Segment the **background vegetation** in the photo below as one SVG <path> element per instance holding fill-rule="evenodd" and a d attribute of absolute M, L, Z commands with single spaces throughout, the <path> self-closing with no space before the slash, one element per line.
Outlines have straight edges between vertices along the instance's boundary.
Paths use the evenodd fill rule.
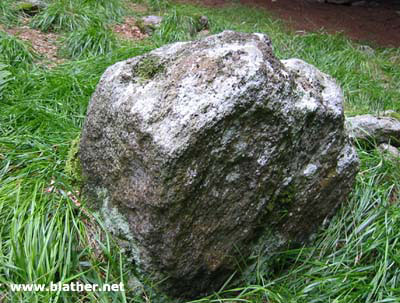
<path fill-rule="evenodd" d="M 329 35 L 323 32 L 298 35 L 287 31 L 280 22 L 270 17 L 266 12 L 236 5 L 210 9 L 205 7 L 154 0 L 142 1 L 140 5 L 148 7 L 147 13 L 129 9 L 134 1 L 113 0 L 109 1 L 48 0 L 48 7 L 30 19 L 30 26 L 45 31 L 58 32 L 61 36 L 61 54 L 67 58 L 64 64 L 51 68 L 41 64 L 40 56 L 25 42 L 0 30 L 0 284 L 0 302 L 171 302 L 152 291 L 158 287 L 149 281 L 138 282 L 139 277 L 124 258 L 121 252 L 103 230 L 101 222 L 87 210 L 79 195 L 80 182 L 70 169 L 89 99 L 100 77 L 106 68 L 115 62 L 145 53 L 163 44 L 175 41 L 197 38 L 196 26 L 199 16 L 208 16 L 210 34 L 227 29 L 249 32 L 263 32 L 270 36 L 276 55 L 282 59 L 294 57 L 301 58 L 336 78 L 344 90 L 346 114 L 379 113 L 390 109 L 400 113 L 400 50 L 361 46 L 340 35 Z M 400 172 L 399 160 L 391 159 L 377 151 L 373 141 L 370 146 L 357 146 L 362 165 L 355 189 L 350 199 L 309 247 L 280 253 L 268 259 L 261 255 L 253 256 L 253 264 L 240 282 L 226 284 L 218 293 L 194 302 L 319 302 L 323 303 L 400 302 L 400 209 L 398 204 Z M 125 283 L 126 292 L 90 292 L 84 293 L 52 292 L 10 292 L 7 283 L 48 283 L 78 281 L 85 283 Z M 140 17 L 145 14 L 159 14 L 165 16 L 163 23 L 151 37 L 138 41 L 123 41 L 111 31 L 111 25 L 123 21 L 124 16 Z M 5 27 L 19 23 L 24 16 L 15 7 L 15 1 L 0 1 L 0 23 Z"/>

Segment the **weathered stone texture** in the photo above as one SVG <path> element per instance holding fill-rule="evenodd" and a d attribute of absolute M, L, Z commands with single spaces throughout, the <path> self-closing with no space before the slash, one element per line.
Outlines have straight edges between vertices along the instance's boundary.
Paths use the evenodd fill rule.
<path fill-rule="evenodd" d="M 268 252 L 293 244 L 304 244 L 324 219 L 330 216 L 351 190 L 358 165 L 358 159 L 354 149 L 348 142 L 343 125 L 342 93 L 336 83 L 329 77 L 303 61 L 296 59 L 280 61 L 274 57 L 268 37 L 261 34 L 248 34 L 226 31 L 198 41 L 168 45 L 144 55 L 114 64 L 105 72 L 91 101 L 83 133 L 80 156 L 91 202 L 101 210 L 108 226 L 115 234 L 129 243 L 133 257 L 140 268 L 157 279 L 168 278 L 161 286 L 171 295 L 183 297 L 191 297 L 218 287 L 235 270 L 237 257 L 247 257 L 256 245 Z M 257 239 L 267 239 L 260 244 Z"/>
<path fill-rule="evenodd" d="M 361 141 L 367 141 L 379 143 L 389 143 L 396 146 L 400 146 L 400 121 L 393 117 L 381 116 L 380 117 L 368 114 L 352 117 L 346 118 L 346 127 L 348 131 L 351 138 L 355 138 Z"/>

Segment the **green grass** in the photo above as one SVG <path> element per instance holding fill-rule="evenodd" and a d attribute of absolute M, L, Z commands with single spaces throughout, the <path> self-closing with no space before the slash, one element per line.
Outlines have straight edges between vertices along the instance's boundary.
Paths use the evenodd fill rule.
<path fill-rule="evenodd" d="M 93 56 L 104 55 L 109 53 L 117 47 L 117 40 L 113 32 L 109 29 L 101 22 L 92 22 L 92 23 L 78 31 L 72 32 L 66 36 L 63 42 L 63 46 L 60 52 L 64 55 L 70 58 L 80 58 L 84 57 Z"/>
<path fill-rule="evenodd" d="M 323 32 L 296 35 L 285 30 L 280 22 L 270 18 L 264 11 L 236 6 L 212 9 L 196 6 L 171 4 L 167 7 L 158 7 L 154 0 L 155 12 L 166 16 L 161 27 L 151 39 L 135 44 L 114 46 L 113 37 L 103 24 L 111 22 L 112 16 L 106 16 L 102 7 L 115 6 L 113 17 L 118 16 L 118 1 L 90 1 L 77 3 L 56 0 L 32 21 L 43 30 L 69 31 L 63 43 L 70 59 L 68 63 L 50 70 L 35 65 L 35 57 L 28 45 L 4 33 L 0 37 L 0 61 L 6 64 L 0 70 L 0 134 L 0 284 L 0 297 L 5 302 L 171 302 L 152 291 L 151 281 L 143 281 L 143 289 L 136 291 L 127 283 L 134 275 L 138 276 L 102 227 L 102 223 L 90 213 L 76 191 L 80 191 L 79 181 L 70 168 L 90 97 L 105 69 L 115 62 L 145 53 L 164 43 L 197 38 L 194 30 L 198 16 L 205 15 L 209 18 L 209 30 L 213 33 L 228 29 L 250 32 L 264 32 L 270 36 L 276 55 L 281 59 L 295 57 L 303 59 L 336 78 L 344 90 L 346 114 L 376 113 L 388 108 L 400 112 L 400 49 L 374 48 L 374 53 L 368 52 L 342 35 L 329 35 Z M 398 206 L 400 187 L 400 161 L 386 159 L 372 147 L 357 146 L 362 165 L 351 200 L 342 207 L 326 228 L 319 233 L 317 240 L 308 247 L 279 253 L 267 260 L 263 255 L 253 256 L 254 262 L 242 280 L 226 284 L 220 292 L 195 302 L 286 302 L 306 303 L 397 302 L 400 295 L 400 245 L 397 239 L 400 232 L 400 210 Z M 44 283 L 78 281 L 89 283 L 125 283 L 128 292 L 51 293 L 47 292 L 10 292 L 7 283 Z M 78 197 L 83 206 L 78 207 L 68 192 Z M 76 7 L 97 7 L 98 11 L 77 10 Z M 101 26 L 91 23 L 100 19 Z"/>
<path fill-rule="evenodd" d="M 125 13 L 125 8 L 122 0 L 84 0 L 83 2 L 89 7 L 94 10 L 95 10 L 97 14 L 99 14 L 104 15 L 105 19 L 110 20 L 117 21 L 121 20 L 121 18 Z"/>
<path fill-rule="evenodd" d="M 15 37 L 4 32 L 0 31 L 0 62 L 2 62 L 12 66 L 25 66 L 30 65 L 39 57 L 28 43 L 22 41 Z"/>
<path fill-rule="evenodd" d="M 4 24 L 8 26 L 16 24 L 18 20 L 18 14 L 14 7 L 14 1 L 10 0 L 3 0 L 1 1 L 0 2 L 0 23 Z"/>
<path fill-rule="evenodd" d="M 173 42 L 180 41 L 190 40 L 195 38 L 199 31 L 203 29 L 200 23 L 200 16 L 193 14 L 185 14 L 175 9 L 173 9 L 165 15 L 163 19 L 159 28 L 155 32 L 153 36 L 154 40 L 160 45 Z"/>
<path fill-rule="evenodd" d="M 89 10 L 87 6 L 85 6 L 83 2 L 72 0 L 56 0 L 34 17 L 31 21 L 31 26 L 45 32 L 50 31 L 73 31 L 79 29 L 80 27 L 88 25 L 94 16 L 94 12 Z"/>
<path fill-rule="evenodd" d="M 100 20 L 106 23 L 106 22 L 119 21 L 124 14 L 125 9 L 122 0 L 87 0 L 83 1 L 77 0 L 55 0 L 31 20 L 31 26 L 45 32 L 50 31 L 64 31 L 69 32 L 77 30 L 87 26 L 92 22 Z"/>
<path fill-rule="evenodd" d="M 0 276 L 3 283 L 27 283 L 78 280 L 101 284 L 124 279 L 126 272 L 125 265 L 121 266 L 118 254 L 109 240 L 97 243 L 104 259 L 99 261 L 89 239 L 98 240 L 103 233 L 99 223 L 90 218 L 68 198 L 68 191 L 73 192 L 78 189 L 72 187 L 74 179 L 65 168 L 69 150 L 80 131 L 89 98 L 105 68 L 114 62 L 149 51 L 148 46 L 138 46 L 134 48 L 121 48 L 116 54 L 69 64 L 51 71 L 38 68 L 26 69 L 19 68 L 12 71 L 16 79 L 9 83 L 0 107 L 0 214 L 1 218 L 0 231 Z M 8 302 L 78 302 L 87 300 L 105 302 L 112 299 L 116 302 L 123 302 L 124 293 L 89 293 L 85 294 L 57 293 L 19 293 L 7 292 Z M 93 227 L 88 237 L 88 221 Z M 54 185 L 52 193 L 46 192 Z"/>
<path fill-rule="evenodd" d="M 165 0 L 144 0 L 144 1 L 152 10 L 157 11 L 162 11 L 167 9 L 171 6 L 169 1 Z M 135 1 L 138 2 L 144 2 L 142 1 Z"/>

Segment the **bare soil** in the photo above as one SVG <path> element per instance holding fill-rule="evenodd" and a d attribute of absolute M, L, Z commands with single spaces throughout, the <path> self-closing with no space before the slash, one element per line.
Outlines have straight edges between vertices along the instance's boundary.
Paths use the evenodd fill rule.
<path fill-rule="evenodd" d="M 21 26 L 13 27 L 10 28 L 4 27 L 0 24 L 0 29 L 10 34 L 15 36 L 24 41 L 27 41 L 32 47 L 34 51 L 42 56 L 43 60 L 41 60 L 45 65 L 49 67 L 53 67 L 58 64 L 62 63 L 66 60 L 61 58 L 58 55 L 58 44 L 59 35 L 55 33 L 44 33 L 36 29 L 32 29 L 28 26 L 29 22 L 29 18 L 23 18 Z"/>
<path fill-rule="evenodd" d="M 341 5 L 324 3 L 320 3 L 310 0 L 220 0 L 194 0 L 188 2 L 193 2 L 209 6 L 222 6 L 240 2 L 242 4 L 260 7 L 265 9 L 284 21 L 292 30 L 310 32 L 324 30 L 330 33 L 342 32 L 352 39 L 364 43 L 370 43 L 374 45 L 386 47 L 400 47 L 400 0 L 381 0 L 377 6 L 371 5 L 369 1 L 364 5 L 359 6 Z"/>
<path fill-rule="evenodd" d="M 11 35 L 13 35 L 24 41 L 28 42 L 36 53 L 41 55 L 40 62 L 46 66 L 51 68 L 56 66 L 59 64 L 66 62 L 66 59 L 59 57 L 58 50 L 60 46 L 60 35 L 56 33 L 50 32 L 45 33 L 35 29 L 30 28 L 29 25 L 30 18 L 23 18 L 20 26 L 8 27 L 0 24 L 0 30 L 4 31 Z M 113 25 L 112 29 L 121 39 L 132 40 L 140 40 L 148 37 L 147 35 L 142 33 L 136 25 L 136 20 L 132 17 L 126 17 L 123 22 L 125 23 Z M 139 8 L 136 5 L 135 8 Z"/>
<path fill-rule="evenodd" d="M 140 40 L 145 38 L 148 37 L 146 34 L 142 33 L 140 29 L 136 25 L 136 21 L 134 17 L 126 17 L 123 24 L 117 24 L 113 26 L 113 30 L 117 35 L 123 39 L 130 40 Z"/>

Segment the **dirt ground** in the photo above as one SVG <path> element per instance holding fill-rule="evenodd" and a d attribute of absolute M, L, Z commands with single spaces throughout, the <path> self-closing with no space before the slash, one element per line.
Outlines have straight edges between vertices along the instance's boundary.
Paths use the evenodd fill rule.
<path fill-rule="evenodd" d="M 60 46 L 60 34 L 49 32 L 45 33 L 29 27 L 30 18 L 27 17 L 23 18 L 20 26 L 10 27 L 6 27 L 0 23 L 0 30 L 6 32 L 11 35 L 13 35 L 24 41 L 28 42 L 34 51 L 42 57 L 38 60 L 46 66 L 51 68 L 56 66 L 59 64 L 66 62 L 66 59 L 59 57 L 58 51 Z M 135 19 L 132 17 L 126 17 L 123 23 L 114 25 L 111 29 L 122 39 L 135 41 L 146 38 L 148 36 L 142 33 L 135 23 Z M 134 7 L 136 10 L 137 6 Z"/>
<path fill-rule="evenodd" d="M 310 0 L 239 0 L 235 1 L 229 0 L 194 0 L 193 2 L 201 3 L 211 6 L 220 6 L 227 5 L 237 2 L 248 5 L 253 5 L 267 9 L 274 15 L 282 19 L 295 31 L 315 31 L 323 29 L 330 33 L 343 32 L 352 39 L 363 42 L 367 41 L 379 46 L 390 47 L 400 47 L 400 0 L 386 0 L 376 1 L 379 5 L 369 5 L 369 0 L 365 5 L 357 6 L 343 5 L 320 3 Z"/>

